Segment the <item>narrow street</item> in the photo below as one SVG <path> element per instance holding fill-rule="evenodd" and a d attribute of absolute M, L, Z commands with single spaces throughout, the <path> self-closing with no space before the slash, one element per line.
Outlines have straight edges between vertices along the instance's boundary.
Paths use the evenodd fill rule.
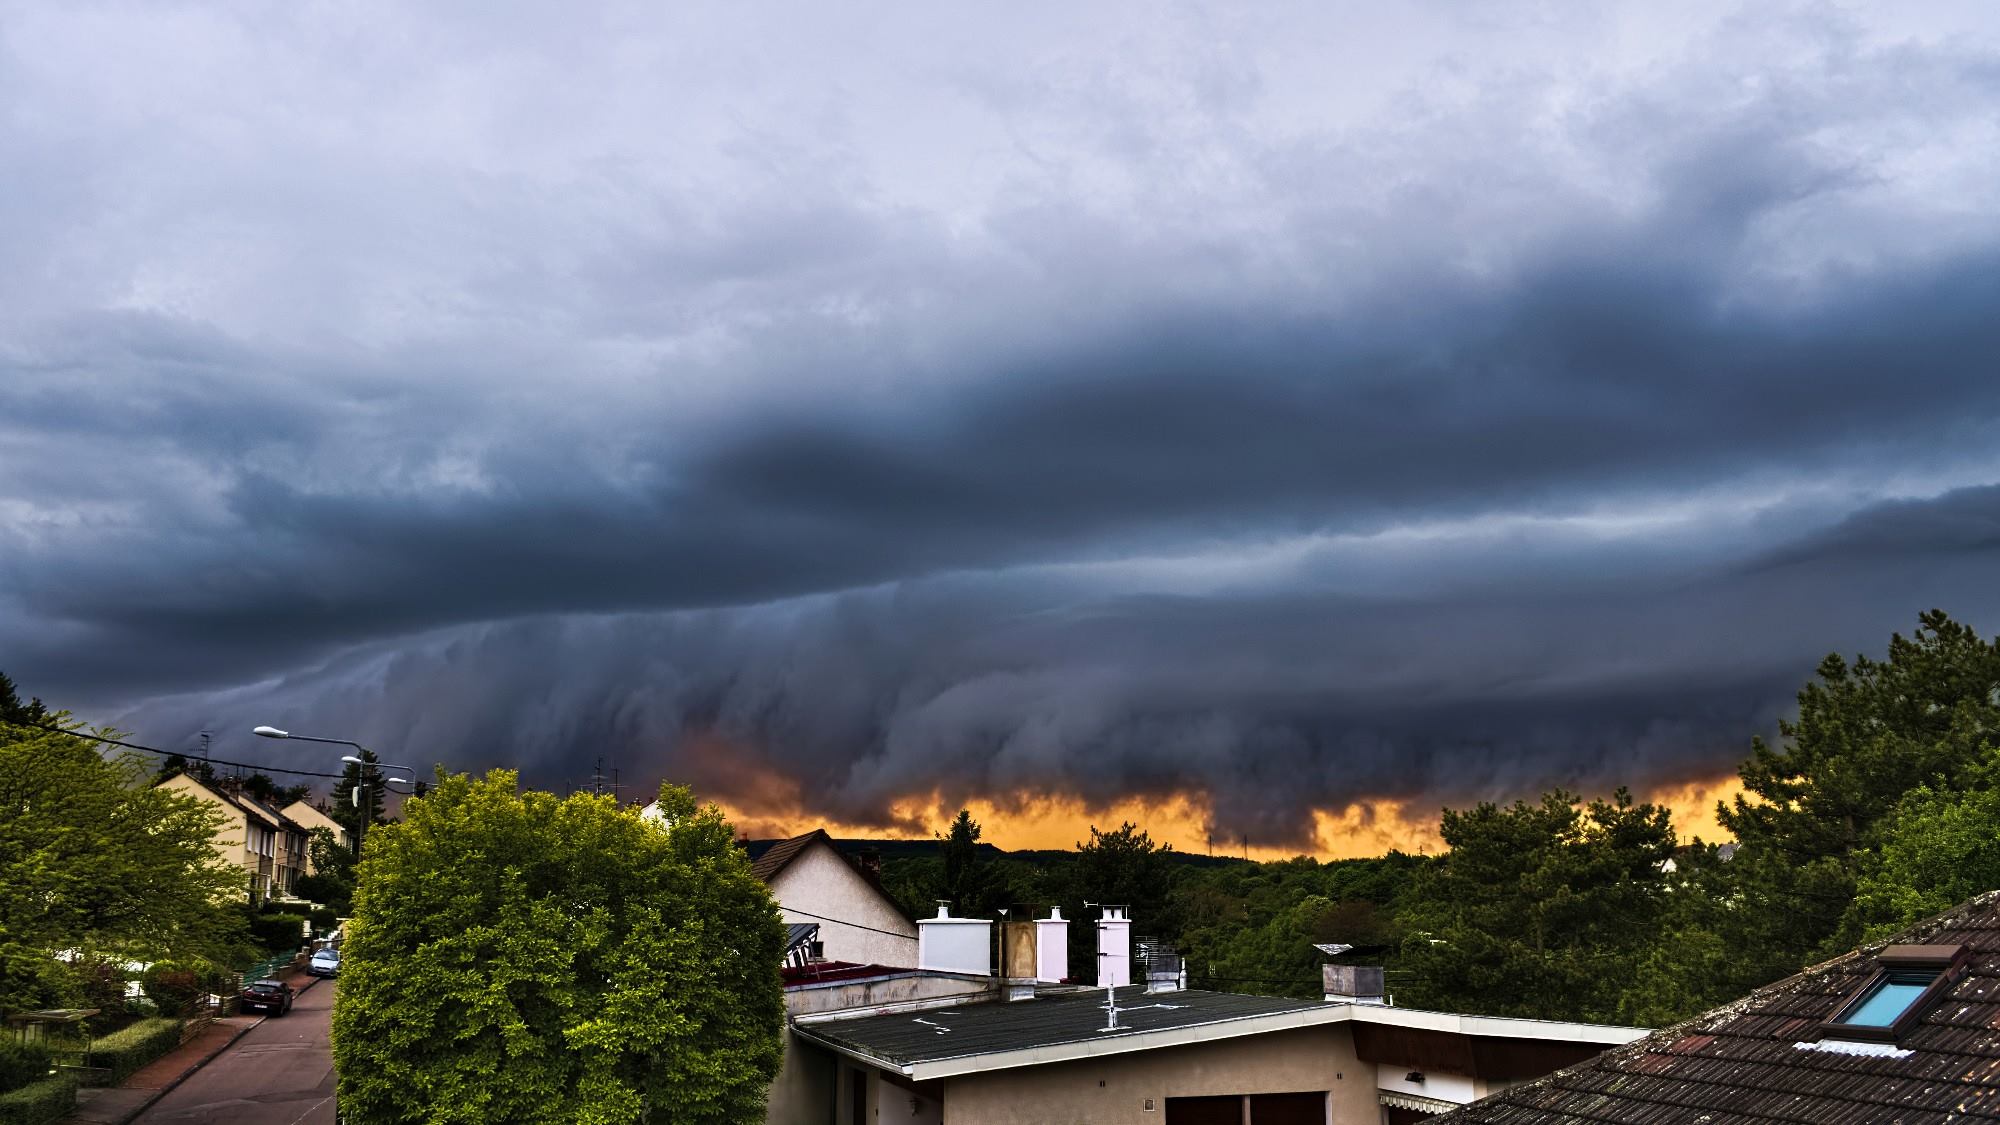
<path fill-rule="evenodd" d="M 334 1125 L 334 1081 L 329 1035 L 330 1016 L 336 984 L 327 980 L 300 995 L 292 1011 L 281 1018 L 269 1018 L 137 1118 L 139 1125 L 198 1122 L 216 1125 Z"/>

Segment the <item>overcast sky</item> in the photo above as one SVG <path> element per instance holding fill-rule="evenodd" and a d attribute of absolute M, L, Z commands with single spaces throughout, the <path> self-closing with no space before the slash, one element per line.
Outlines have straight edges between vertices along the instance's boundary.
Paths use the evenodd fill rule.
<path fill-rule="evenodd" d="M 1993 632 L 2000 610 L 2000 16 L 1989 3 L 1075 5 L 0 4 L 0 603 L 0 667 L 38 696 L 167 746 L 216 730 L 219 753 L 305 760 L 242 733 L 257 722 L 362 739 L 393 760 L 512 766 L 557 785 L 602 753 L 629 781 L 681 776 L 742 807 L 777 775 L 818 815 L 892 828 L 898 798 L 1059 795 L 1090 803 L 1207 792 L 1221 835 L 1305 842 L 1315 809 L 1528 796 L 1548 785 L 1661 787 L 1724 774 L 1829 650 L 1874 650 L 1933 605 Z"/>

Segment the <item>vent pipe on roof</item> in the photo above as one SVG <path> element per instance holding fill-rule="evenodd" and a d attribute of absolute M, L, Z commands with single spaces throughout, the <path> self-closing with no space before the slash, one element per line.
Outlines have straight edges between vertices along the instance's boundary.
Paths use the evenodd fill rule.
<path fill-rule="evenodd" d="M 1186 973 L 1184 960 L 1171 946 L 1156 938 L 1143 938 L 1138 941 L 1138 962 L 1142 968 L 1145 989 L 1148 994 L 1178 991 L 1186 987 Z"/>

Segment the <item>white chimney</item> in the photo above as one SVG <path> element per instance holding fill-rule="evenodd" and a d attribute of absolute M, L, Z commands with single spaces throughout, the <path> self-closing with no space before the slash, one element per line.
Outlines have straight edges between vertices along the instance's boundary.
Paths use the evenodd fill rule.
<path fill-rule="evenodd" d="M 1098 987 L 1126 986 L 1131 983 L 1130 924 L 1126 906 L 1103 906 L 1102 917 L 1097 924 L 1098 938 Z"/>
<path fill-rule="evenodd" d="M 1036 921 L 1037 941 L 1036 977 L 1039 982 L 1056 983 L 1068 978 L 1068 921 L 1062 918 L 1059 907 L 1053 907 L 1050 918 Z"/>
<path fill-rule="evenodd" d="M 993 971 L 991 948 L 991 920 L 951 918 L 946 904 L 940 903 L 937 917 L 918 920 L 918 969 L 991 976 Z"/>

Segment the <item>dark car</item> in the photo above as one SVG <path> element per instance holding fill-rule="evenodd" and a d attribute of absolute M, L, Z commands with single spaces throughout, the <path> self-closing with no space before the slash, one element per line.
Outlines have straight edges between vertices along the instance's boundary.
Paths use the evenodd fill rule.
<path fill-rule="evenodd" d="M 282 1016 L 291 1009 L 294 999 L 294 990 L 288 985 L 280 981 L 267 979 L 249 982 L 240 993 L 240 1008 L 244 1011 L 267 1011 L 276 1016 Z"/>

